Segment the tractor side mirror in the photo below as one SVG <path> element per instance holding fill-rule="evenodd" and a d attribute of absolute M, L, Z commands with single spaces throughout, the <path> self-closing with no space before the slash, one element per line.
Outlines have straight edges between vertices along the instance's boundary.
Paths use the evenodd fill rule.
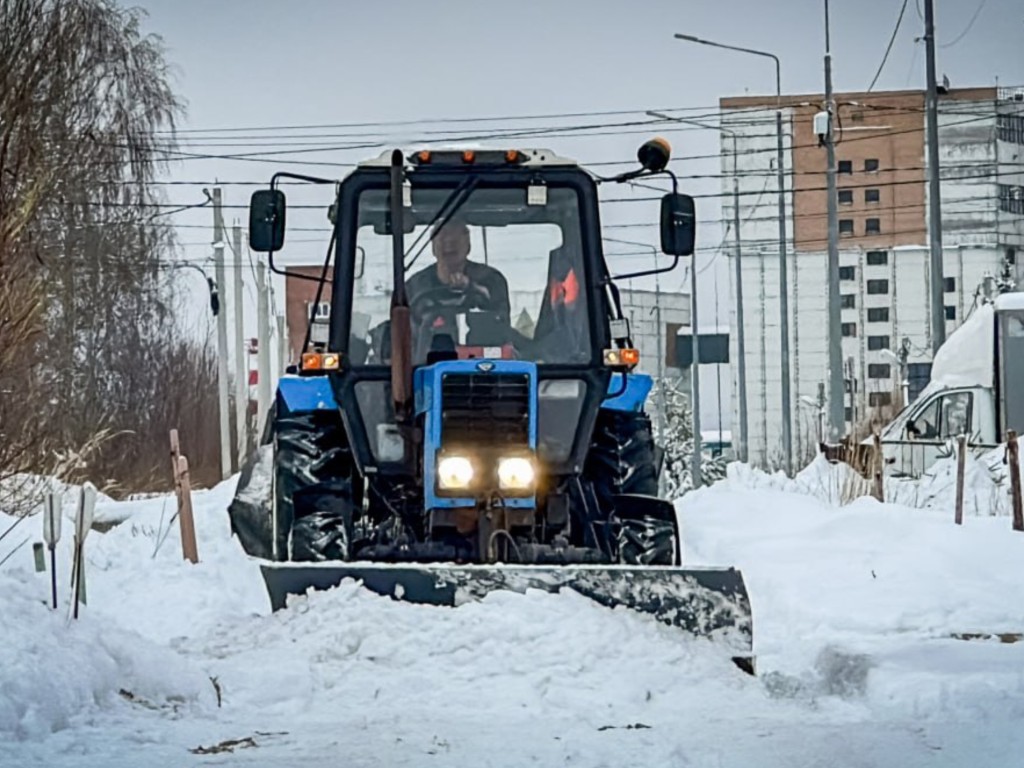
<path fill-rule="evenodd" d="M 669 193 L 662 198 L 660 222 L 661 246 L 664 253 L 673 256 L 688 256 L 694 254 L 696 229 L 695 208 L 694 200 L 691 196 L 679 193 Z"/>
<path fill-rule="evenodd" d="M 281 250 L 284 242 L 286 207 L 286 199 L 283 191 L 276 189 L 254 191 L 251 198 L 249 216 L 249 246 L 257 252 L 273 252 Z"/>

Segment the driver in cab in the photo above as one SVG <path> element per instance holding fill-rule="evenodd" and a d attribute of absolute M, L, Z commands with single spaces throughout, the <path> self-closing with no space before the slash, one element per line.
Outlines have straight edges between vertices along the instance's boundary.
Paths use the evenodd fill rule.
<path fill-rule="evenodd" d="M 451 220 L 435 227 L 432 233 L 432 250 L 436 261 L 407 280 L 406 287 L 412 318 L 414 331 L 421 339 L 445 334 L 458 344 L 457 314 L 466 314 L 473 310 L 487 314 L 491 322 L 499 326 L 510 327 L 510 300 L 507 280 L 498 269 L 469 259 L 471 246 L 469 229 L 464 222 Z"/>

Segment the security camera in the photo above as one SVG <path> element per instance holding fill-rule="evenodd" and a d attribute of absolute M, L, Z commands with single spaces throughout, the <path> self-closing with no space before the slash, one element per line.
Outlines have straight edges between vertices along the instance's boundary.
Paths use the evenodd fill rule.
<path fill-rule="evenodd" d="M 824 110 L 815 114 L 813 121 L 813 129 L 819 140 L 819 146 L 824 145 L 829 136 L 830 128 L 830 113 Z"/>

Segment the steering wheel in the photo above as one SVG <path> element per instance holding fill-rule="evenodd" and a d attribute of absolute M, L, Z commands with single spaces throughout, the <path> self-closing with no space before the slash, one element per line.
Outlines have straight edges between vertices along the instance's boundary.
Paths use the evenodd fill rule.
<path fill-rule="evenodd" d="M 410 308 L 414 317 L 422 318 L 429 310 L 442 307 L 449 311 L 467 310 L 475 306 L 477 301 L 485 297 L 479 289 L 471 284 L 464 288 L 457 288 L 446 285 L 435 287 L 421 293 L 410 302 Z"/>

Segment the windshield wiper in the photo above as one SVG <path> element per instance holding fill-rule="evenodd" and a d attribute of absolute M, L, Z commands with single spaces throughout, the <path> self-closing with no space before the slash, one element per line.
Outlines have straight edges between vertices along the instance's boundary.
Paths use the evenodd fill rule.
<path fill-rule="evenodd" d="M 476 186 L 479 180 L 479 176 L 473 175 L 461 182 L 446 199 L 426 228 L 414 242 L 405 256 L 407 257 L 417 246 L 425 236 L 429 236 L 427 240 L 404 266 L 404 270 L 408 271 L 416 262 L 433 238 L 434 227 L 440 221 L 438 229 L 443 228 L 466 201 Z"/>

